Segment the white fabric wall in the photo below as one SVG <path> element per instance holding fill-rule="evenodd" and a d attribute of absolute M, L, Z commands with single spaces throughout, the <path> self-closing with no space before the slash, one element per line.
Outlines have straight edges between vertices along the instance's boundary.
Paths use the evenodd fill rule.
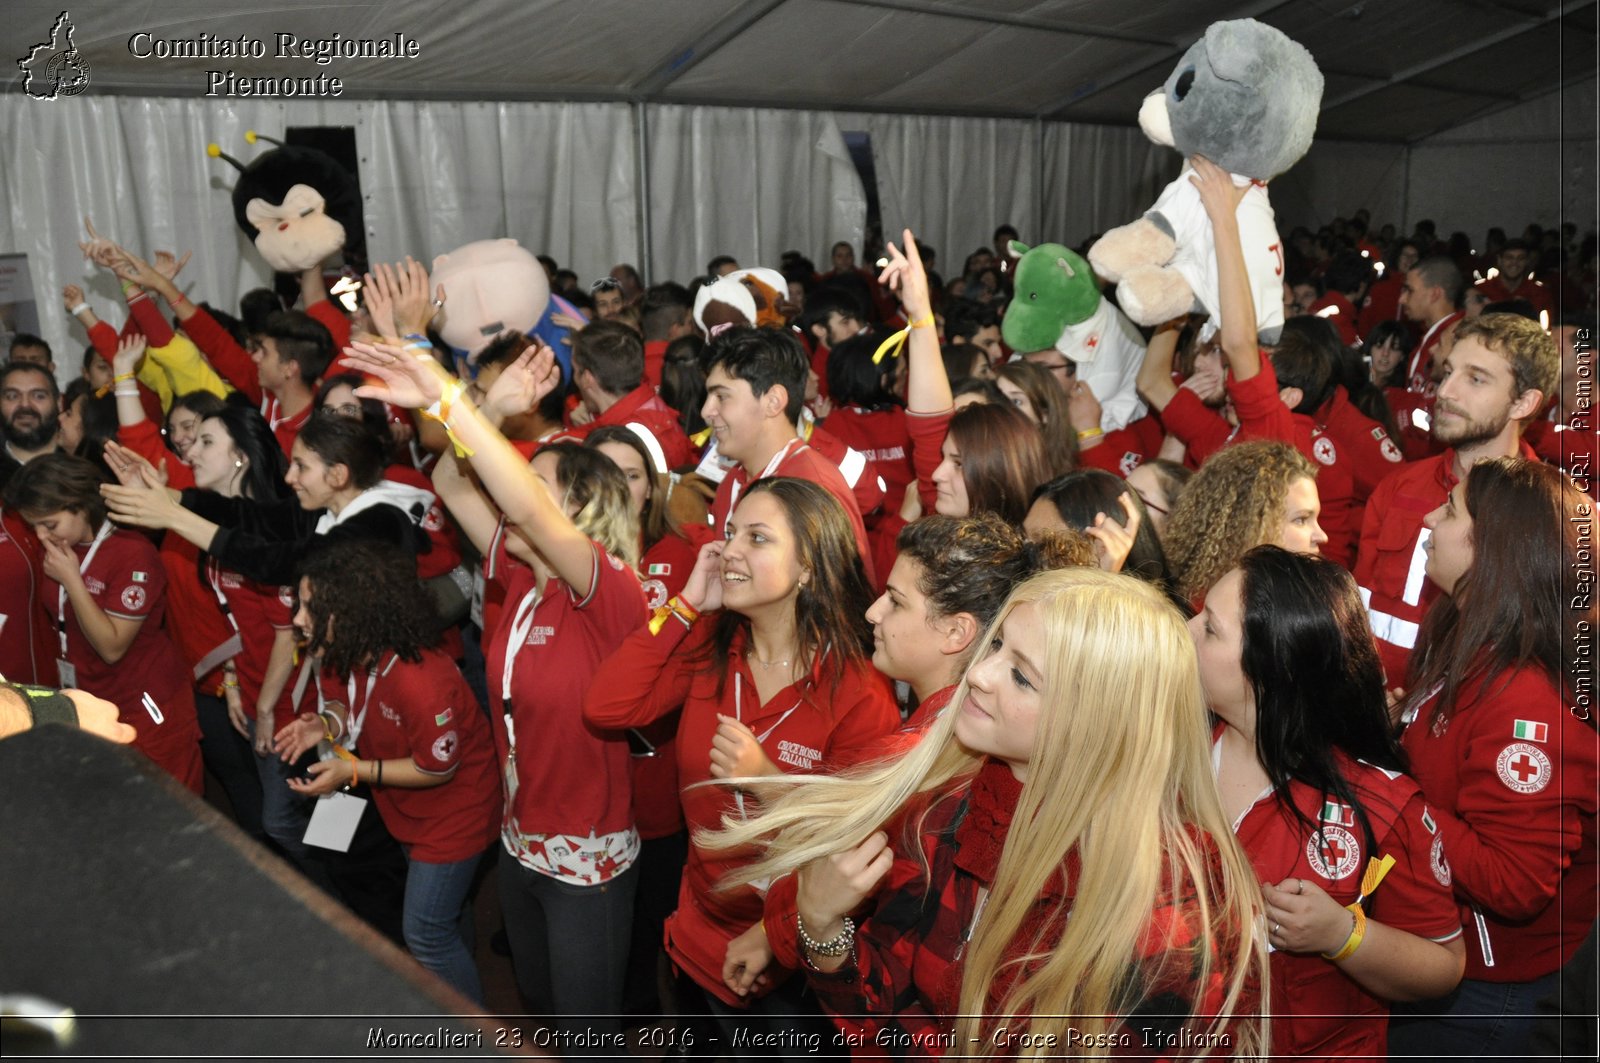
<path fill-rule="evenodd" d="M 789 110 L 651 105 L 647 110 L 646 149 L 650 181 L 651 259 L 645 271 L 647 283 L 670 278 L 684 282 L 704 272 L 706 263 L 717 254 L 730 254 L 744 266 L 777 266 L 782 252 L 793 248 L 809 255 L 841 239 L 860 247 L 866 218 L 866 195 L 832 113 Z"/>
<path fill-rule="evenodd" d="M 85 214 L 107 235 L 145 252 L 158 248 L 194 251 L 182 278 L 193 295 L 229 307 L 245 290 L 269 282 L 269 273 L 234 222 L 230 194 L 237 170 L 205 154 L 211 140 L 246 163 L 259 150 L 243 140 L 247 128 L 277 136 L 289 125 L 353 125 L 360 157 L 369 256 L 393 262 L 408 253 L 428 259 L 471 240 L 509 235 L 537 253 L 548 252 L 587 278 L 602 274 L 617 261 L 638 259 L 637 186 L 632 118 L 627 105 L 534 103 L 272 102 L 89 96 L 42 106 L 13 93 L 0 98 L 0 143 L 27 147 L 0 155 L 0 183 L 7 207 L 0 219 L 0 250 L 28 253 L 45 338 L 68 357 L 57 361 L 64 375 L 72 374 L 85 337 L 61 309 L 61 286 L 76 282 L 109 320 L 119 321 L 117 287 L 108 274 L 83 260 L 77 249 Z"/>
<path fill-rule="evenodd" d="M 1016 227 L 1025 243 L 1041 242 L 1037 126 L 1028 121 L 883 114 L 851 114 L 838 116 L 843 128 L 870 133 L 884 238 L 899 244 L 906 226 L 938 251 L 937 269 L 946 277 L 954 276 L 973 249 L 990 246 L 995 228 L 1006 222 Z M 826 269 L 828 246 L 817 248 L 819 268 Z"/>
<path fill-rule="evenodd" d="M 1043 141 L 1044 230 L 1051 241 L 1075 247 L 1090 236 L 1141 217 L 1181 168 L 1182 162 L 1176 150 L 1153 143 L 1139 128 L 1068 124 L 1046 125 Z"/>

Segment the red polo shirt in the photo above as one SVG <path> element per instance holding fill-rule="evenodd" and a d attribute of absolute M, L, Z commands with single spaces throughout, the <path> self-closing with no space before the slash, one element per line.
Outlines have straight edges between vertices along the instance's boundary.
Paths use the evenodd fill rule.
<path fill-rule="evenodd" d="M 898 512 L 906 488 L 915 478 L 911 457 L 911 446 L 905 411 L 901 406 L 889 406 L 877 409 L 848 406 L 835 409 L 822 425 L 826 432 L 846 446 L 862 454 L 866 462 L 863 478 L 881 482 L 883 487 L 883 511 Z M 812 446 L 816 445 L 813 431 Z"/>
<path fill-rule="evenodd" d="M 490 725 L 455 664 L 439 649 L 424 649 L 418 662 L 403 661 L 393 652 L 374 673 L 359 672 L 342 682 L 326 671 L 318 678 L 325 698 L 345 704 L 352 720 L 361 719 L 354 750 L 362 760 L 411 759 L 420 770 L 431 775 L 455 774 L 442 784 L 427 788 L 376 786 L 371 791 L 385 826 L 398 842 L 410 848 L 410 859 L 437 864 L 458 862 L 480 854 L 494 842 L 500 826 L 501 792 Z"/>
<path fill-rule="evenodd" d="M 292 617 L 298 606 L 294 588 L 262 584 L 225 568 L 214 558 L 207 558 L 207 577 L 218 601 L 226 606 L 225 616 L 230 617 L 240 638 L 242 650 L 234 658 L 240 689 L 241 701 L 246 714 L 255 714 L 277 632 L 292 629 Z M 290 724 L 298 712 L 292 697 L 294 685 L 292 674 L 273 707 L 273 734 Z"/>
<path fill-rule="evenodd" d="M 10 681 L 55 686 L 58 678 L 53 662 L 59 648 L 55 643 L 53 626 L 44 611 L 42 588 L 56 585 L 48 582 L 42 570 L 42 548 L 30 525 L 12 510 L 0 508 L 0 674 Z"/>
<path fill-rule="evenodd" d="M 1234 831 L 1261 883 L 1274 885 L 1300 877 L 1325 891 L 1342 906 L 1355 902 L 1359 894 L 1363 875 L 1370 861 L 1391 855 L 1397 860 L 1365 906 L 1371 918 L 1395 929 L 1440 942 L 1453 940 L 1462 930 L 1450 887 L 1450 870 L 1442 835 L 1417 783 L 1405 775 L 1385 771 L 1335 753 L 1340 769 L 1355 789 L 1376 841 L 1376 850 L 1367 851 L 1363 828 L 1352 807 L 1303 783 L 1291 781 L 1288 792 L 1295 808 L 1321 830 L 1308 827 L 1268 789 L 1239 818 Z M 1384 1056 L 1389 1005 L 1317 954 L 1274 951 L 1270 954 L 1273 1056 L 1287 1058 L 1349 1059 Z"/>
<path fill-rule="evenodd" d="M 585 722 L 582 707 L 585 692 L 596 686 L 601 663 L 629 633 L 643 626 L 648 616 L 637 575 L 595 544 L 592 589 L 583 599 L 558 578 L 537 589 L 532 569 L 512 559 L 505 548 L 505 527 L 503 521 L 489 553 L 490 577 L 506 585 L 507 597 L 496 629 L 485 646 L 486 668 L 496 745 L 504 768 L 515 744 L 516 793 L 506 813 L 524 834 L 604 835 L 624 831 L 633 825 L 628 744 L 622 731 L 596 729 Z M 508 664 L 512 668 L 506 697 Z"/>
<path fill-rule="evenodd" d="M 1378 485 L 1404 461 L 1403 453 L 1382 426 L 1364 414 L 1350 402 L 1347 392 L 1342 386 L 1336 386 L 1331 397 L 1316 413 L 1315 420 L 1325 434 L 1335 442 L 1354 483 L 1356 501 L 1364 503 Z"/>

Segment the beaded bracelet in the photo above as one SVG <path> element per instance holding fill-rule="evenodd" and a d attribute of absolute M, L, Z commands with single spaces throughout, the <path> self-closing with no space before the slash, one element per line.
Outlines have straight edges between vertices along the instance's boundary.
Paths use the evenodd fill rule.
<path fill-rule="evenodd" d="M 834 958 L 845 955 L 853 946 L 856 927 L 854 921 L 849 916 L 843 918 L 841 931 L 832 938 L 823 942 L 819 942 L 809 936 L 804 927 L 802 918 L 797 914 L 796 918 L 798 938 L 804 949 L 815 955 L 828 958 Z"/>

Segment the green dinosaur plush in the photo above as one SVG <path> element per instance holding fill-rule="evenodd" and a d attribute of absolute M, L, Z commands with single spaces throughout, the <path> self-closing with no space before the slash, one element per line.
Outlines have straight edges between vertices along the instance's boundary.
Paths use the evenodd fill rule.
<path fill-rule="evenodd" d="M 1013 276 L 1014 295 L 1003 318 L 1002 333 L 1006 345 L 1018 352 L 1042 351 L 1054 348 L 1067 327 L 1084 321 L 1094 314 L 1102 298 L 1089 264 L 1075 252 L 1059 244 L 1045 243 L 1030 249 L 1016 240 L 1009 245 L 1012 254 L 1020 257 Z"/>

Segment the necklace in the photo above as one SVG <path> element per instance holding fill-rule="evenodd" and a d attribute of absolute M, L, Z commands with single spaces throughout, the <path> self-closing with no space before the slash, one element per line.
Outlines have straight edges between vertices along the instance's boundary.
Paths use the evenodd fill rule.
<path fill-rule="evenodd" d="M 756 655 L 753 650 L 747 650 L 746 655 L 748 660 L 762 667 L 767 668 L 789 667 L 793 659 L 768 661 L 763 660 Z"/>

